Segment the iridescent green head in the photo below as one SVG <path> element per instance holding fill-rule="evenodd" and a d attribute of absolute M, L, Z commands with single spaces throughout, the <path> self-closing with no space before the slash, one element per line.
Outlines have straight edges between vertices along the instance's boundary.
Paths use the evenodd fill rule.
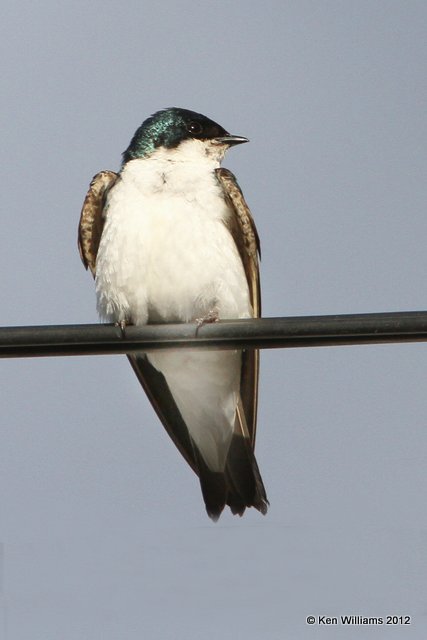
<path fill-rule="evenodd" d="M 222 144 L 231 145 L 245 142 L 248 140 L 240 136 L 232 136 L 223 128 L 215 122 L 203 115 L 186 109 L 171 107 L 157 112 L 143 122 L 134 135 L 127 149 L 123 155 L 123 164 L 134 159 L 147 157 L 160 147 L 171 149 L 175 148 L 182 142 L 189 139 L 208 140 Z"/>

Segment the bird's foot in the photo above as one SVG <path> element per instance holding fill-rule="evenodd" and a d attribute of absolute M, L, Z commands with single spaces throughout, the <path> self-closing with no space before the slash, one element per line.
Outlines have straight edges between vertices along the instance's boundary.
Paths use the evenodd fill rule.
<path fill-rule="evenodd" d="M 115 323 L 116 328 L 120 328 L 121 336 L 123 338 L 127 337 L 126 336 L 126 334 L 125 330 L 128 323 L 124 320 L 123 319 Z"/>
<path fill-rule="evenodd" d="M 218 308 L 214 307 L 204 316 L 196 319 L 195 320 L 197 326 L 196 331 L 196 337 L 199 330 L 203 325 L 208 324 L 214 323 L 219 321 L 219 312 Z"/>
<path fill-rule="evenodd" d="M 213 323 L 219 321 L 219 312 L 218 308 L 215 307 L 209 311 L 206 315 L 200 318 L 196 318 L 195 322 L 199 328 L 205 324 L 208 324 Z"/>

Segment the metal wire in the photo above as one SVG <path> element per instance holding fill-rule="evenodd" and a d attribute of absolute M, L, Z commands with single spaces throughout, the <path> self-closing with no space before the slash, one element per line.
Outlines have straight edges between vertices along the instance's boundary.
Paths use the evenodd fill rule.
<path fill-rule="evenodd" d="M 169 348 L 219 348 L 223 349 L 246 348 L 290 348 L 412 342 L 427 341 L 427 311 L 273 318 L 223 321 L 198 327 L 194 324 L 148 325 L 141 327 L 127 326 L 123 333 L 119 327 L 112 325 L 72 325 L 9 327 L 0 328 L 0 358 L 54 356 L 115 354 Z"/>

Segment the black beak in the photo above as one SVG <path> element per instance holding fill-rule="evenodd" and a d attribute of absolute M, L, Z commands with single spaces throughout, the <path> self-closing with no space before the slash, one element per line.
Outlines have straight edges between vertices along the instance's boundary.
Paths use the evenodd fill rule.
<path fill-rule="evenodd" d="M 245 143 L 250 141 L 246 138 L 241 136 L 231 135 L 226 134 L 228 135 L 217 137 L 212 139 L 213 142 L 217 144 L 226 144 L 230 146 Z"/>

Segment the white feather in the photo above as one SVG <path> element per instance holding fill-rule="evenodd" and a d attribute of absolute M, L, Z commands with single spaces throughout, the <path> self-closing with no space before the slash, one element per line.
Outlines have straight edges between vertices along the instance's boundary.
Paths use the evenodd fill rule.
<path fill-rule="evenodd" d="M 225 149 L 194 140 L 182 143 L 174 150 L 158 149 L 151 157 L 129 161 L 122 170 L 119 180 L 110 192 L 105 209 L 106 220 L 98 252 L 96 268 L 96 286 L 99 314 L 107 321 L 124 321 L 140 324 L 151 322 L 190 322 L 216 309 L 220 318 L 243 318 L 252 316 L 248 287 L 242 263 L 233 239 L 224 223 L 230 213 L 214 171 Z M 165 377 L 191 435 L 210 468 L 218 470 L 223 468 L 233 429 L 240 382 L 241 351 L 205 352 L 186 350 L 153 353 L 148 356 L 150 361 Z"/>

